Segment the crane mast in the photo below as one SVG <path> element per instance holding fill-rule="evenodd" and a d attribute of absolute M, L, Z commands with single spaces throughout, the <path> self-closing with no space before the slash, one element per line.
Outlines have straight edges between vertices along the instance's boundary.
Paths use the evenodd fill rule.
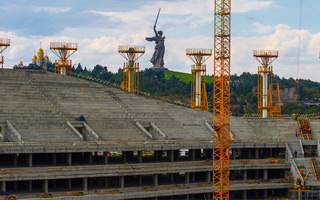
<path fill-rule="evenodd" d="M 229 155 L 230 147 L 230 51 L 231 17 L 231 0 L 215 0 L 215 10 L 214 33 L 214 80 L 213 113 L 213 127 L 214 131 L 213 138 L 213 200 L 225 200 L 229 199 L 229 164 L 230 160 Z"/>

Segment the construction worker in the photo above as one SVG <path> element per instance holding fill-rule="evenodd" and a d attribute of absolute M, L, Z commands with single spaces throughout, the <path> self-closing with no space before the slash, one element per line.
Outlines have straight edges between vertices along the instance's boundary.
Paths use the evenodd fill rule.
<path fill-rule="evenodd" d="M 300 172 L 300 173 L 303 178 L 303 169 L 301 167 Z"/>
<path fill-rule="evenodd" d="M 295 129 L 296 138 L 297 136 L 298 138 L 297 133 L 297 129 Z"/>
<path fill-rule="evenodd" d="M 297 177 L 296 182 L 297 185 L 300 185 L 300 181 L 299 177 Z"/>
<path fill-rule="evenodd" d="M 308 129 L 309 126 L 309 123 L 307 121 L 306 125 Z"/>
<path fill-rule="evenodd" d="M 294 158 L 297 158 L 297 150 L 295 150 L 294 153 Z"/>
<path fill-rule="evenodd" d="M 300 130 L 302 128 L 300 123 L 299 126 Z"/>
<path fill-rule="evenodd" d="M 311 128 L 309 126 L 308 132 L 309 130 L 309 134 L 311 134 Z"/>

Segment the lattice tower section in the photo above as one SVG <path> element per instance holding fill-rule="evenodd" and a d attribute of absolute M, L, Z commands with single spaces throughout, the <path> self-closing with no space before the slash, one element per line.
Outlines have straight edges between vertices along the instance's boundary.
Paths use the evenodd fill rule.
<path fill-rule="evenodd" d="M 229 199 L 229 172 L 230 130 L 230 51 L 231 17 L 231 0 L 215 0 L 215 10 L 214 33 L 214 80 L 213 113 L 213 124 L 214 128 L 213 141 L 213 199 Z"/>
<path fill-rule="evenodd" d="M 59 59 L 60 60 L 55 60 L 55 73 L 58 73 L 62 75 L 70 75 L 71 77 L 72 61 L 70 58 L 72 54 L 73 55 L 76 52 L 78 48 L 78 44 L 76 43 L 56 42 L 51 42 L 50 45 L 50 49 Z"/>
<path fill-rule="evenodd" d="M 10 45 L 10 39 L 2 38 L 0 38 L 0 52 L 1 56 L 0 59 L 0 63 L 2 67 L 3 70 L 4 58 L 3 54 L 4 50 L 6 50 Z"/>
<path fill-rule="evenodd" d="M 205 62 L 212 54 L 212 49 L 204 49 L 194 48 L 192 49 L 188 49 L 186 50 L 186 54 L 193 62 L 195 64 L 191 66 L 191 108 L 193 109 L 197 109 L 205 111 L 208 111 L 208 103 L 206 91 L 206 67 Z"/>
<path fill-rule="evenodd" d="M 121 89 L 127 91 L 131 93 L 139 93 L 139 64 L 138 60 L 145 52 L 145 47 L 143 46 L 137 46 L 127 45 L 125 46 L 119 46 L 118 48 L 118 52 L 128 61 L 124 63 L 123 70 L 123 80 L 121 84 Z"/>

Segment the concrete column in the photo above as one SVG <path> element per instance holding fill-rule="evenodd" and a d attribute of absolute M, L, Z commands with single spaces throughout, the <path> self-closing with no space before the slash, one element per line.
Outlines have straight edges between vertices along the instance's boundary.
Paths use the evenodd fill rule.
<path fill-rule="evenodd" d="M 142 151 L 138 151 L 138 163 L 142 163 Z"/>
<path fill-rule="evenodd" d="M 17 154 L 14 154 L 13 157 L 13 166 L 16 167 L 18 162 L 18 158 Z"/>
<path fill-rule="evenodd" d="M 235 160 L 236 158 L 235 153 L 235 149 L 232 149 L 232 159 Z"/>
<path fill-rule="evenodd" d="M 154 174 L 153 177 L 153 184 L 154 186 L 158 186 L 158 174 Z"/>
<path fill-rule="evenodd" d="M 67 153 L 67 165 L 70 166 L 72 165 L 72 153 Z"/>
<path fill-rule="evenodd" d="M 255 179 L 258 179 L 259 177 L 259 171 L 257 170 L 255 170 Z"/>
<path fill-rule="evenodd" d="M 56 180 L 54 180 L 56 179 L 52 180 L 53 186 L 53 188 L 56 188 Z"/>
<path fill-rule="evenodd" d="M 82 189 L 83 191 L 87 191 L 88 189 L 88 178 L 83 178 L 82 181 Z M 92 154 L 91 153 L 91 155 L 92 155 Z"/>
<path fill-rule="evenodd" d="M 243 200 L 247 200 L 247 190 L 244 190 L 243 193 Z"/>
<path fill-rule="evenodd" d="M 48 193 L 48 180 L 43 180 L 43 193 Z"/>
<path fill-rule="evenodd" d="M 173 150 L 169 150 L 167 151 L 169 158 L 170 162 L 174 162 L 174 151 Z"/>
<path fill-rule="evenodd" d="M 194 149 L 190 149 L 189 152 L 189 158 L 191 161 L 195 161 L 195 150 Z"/>
<path fill-rule="evenodd" d="M 187 172 L 185 174 L 185 184 L 189 184 L 190 182 L 190 174 L 191 173 Z"/>
<path fill-rule="evenodd" d="M 264 173 L 263 171 L 264 174 L 263 177 L 264 179 L 268 179 L 268 170 L 266 169 L 264 169 Z"/>
<path fill-rule="evenodd" d="M 72 188 L 72 179 L 67 179 L 67 187 L 70 191 Z"/>
<path fill-rule="evenodd" d="M 31 192 L 32 192 L 33 184 L 32 180 L 31 180 L 29 181 L 28 182 L 28 191 Z"/>
<path fill-rule="evenodd" d="M 108 156 L 109 156 L 107 152 L 103 152 L 103 162 L 104 164 L 108 164 Z"/>
<path fill-rule="evenodd" d="M 155 150 L 154 153 L 154 161 L 157 162 L 159 161 L 159 151 Z"/>
<path fill-rule="evenodd" d="M 120 188 L 124 188 L 124 176 L 120 176 Z"/>
<path fill-rule="evenodd" d="M 122 159 L 123 163 L 126 163 L 127 161 L 127 154 L 124 150 L 122 153 Z"/>
<path fill-rule="evenodd" d="M 32 167 L 32 161 L 33 155 L 32 154 L 28 154 L 27 157 L 27 165 L 28 167 Z"/>
<path fill-rule="evenodd" d="M 142 176 L 140 175 L 138 175 L 138 184 L 139 186 L 142 185 Z"/>
<path fill-rule="evenodd" d="M 93 164 L 93 157 L 92 152 L 89 152 L 88 159 L 89 164 Z"/>
<path fill-rule="evenodd" d="M 107 189 L 108 185 L 108 177 L 106 177 L 105 180 L 105 184 L 104 184 Z"/>
<path fill-rule="evenodd" d="M 206 195 L 208 200 L 212 199 L 211 198 L 211 193 L 207 193 L 207 195 Z"/>
<path fill-rule="evenodd" d="M 268 191 L 269 190 L 265 189 L 263 191 L 263 199 L 267 199 L 268 197 Z"/>
<path fill-rule="evenodd" d="M 14 190 L 17 190 L 17 181 L 15 181 L 14 180 L 13 185 Z"/>
<path fill-rule="evenodd" d="M 190 174 L 191 178 L 191 182 L 194 182 L 195 180 L 195 173 L 191 172 Z"/>
<path fill-rule="evenodd" d="M 243 180 L 247 180 L 247 170 L 243 170 Z"/>
<path fill-rule="evenodd" d="M 173 183 L 174 183 L 174 174 L 172 172 L 170 175 L 170 182 Z"/>
<path fill-rule="evenodd" d="M 261 149 L 257 148 L 255 150 L 255 159 L 259 159 L 259 156 L 260 150 Z"/>
<path fill-rule="evenodd" d="M 188 193 L 185 197 L 185 200 L 190 200 L 190 197 Z"/>
<path fill-rule="evenodd" d="M 6 181 L 1 181 L 1 191 L 7 192 L 6 191 Z"/>
<path fill-rule="evenodd" d="M 52 165 L 56 165 L 56 153 L 53 153 L 52 156 Z"/>
<path fill-rule="evenodd" d="M 206 182 L 211 182 L 211 173 L 212 172 L 208 171 L 206 173 Z"/>

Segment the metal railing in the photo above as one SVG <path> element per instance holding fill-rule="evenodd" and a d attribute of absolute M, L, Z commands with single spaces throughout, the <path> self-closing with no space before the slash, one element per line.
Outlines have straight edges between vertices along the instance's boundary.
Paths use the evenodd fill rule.
<path fill-rule="evenodd" d="M 78 47 L 78 44 L 77 43 L 73 43 L 59 42 L 51 42 L 50 45 L 50 49 L 75 49 L 75 51 Z"/>
<path fill-rule="evenodd" d="M 2 38 L 0 38 L 0 46 L 9 46 L 10 44 L 10 39 Z"/>
<path fill-rule="evenodd" d="M 271 57 L 278 57 L 278 51 L 272 50 L 254 50 L 253 53 L 254 56 L 258 57 L 262 57 L 266 56 Z"/>
<path fill-rule="evenodd" d="M 145 47 L 143 46 L 125 45 L 121 45 L 123 46 L 118 46 L 118 52 L 134 52 L 132 53 L 137 52 L 145 52 Z"/>
<path fill-rule="evenodd" d="M 212 55 L 212 49 L 198 48 L 189 48 L 187 49 L 186 50 L 186 54 L 189 55 Z"/>

